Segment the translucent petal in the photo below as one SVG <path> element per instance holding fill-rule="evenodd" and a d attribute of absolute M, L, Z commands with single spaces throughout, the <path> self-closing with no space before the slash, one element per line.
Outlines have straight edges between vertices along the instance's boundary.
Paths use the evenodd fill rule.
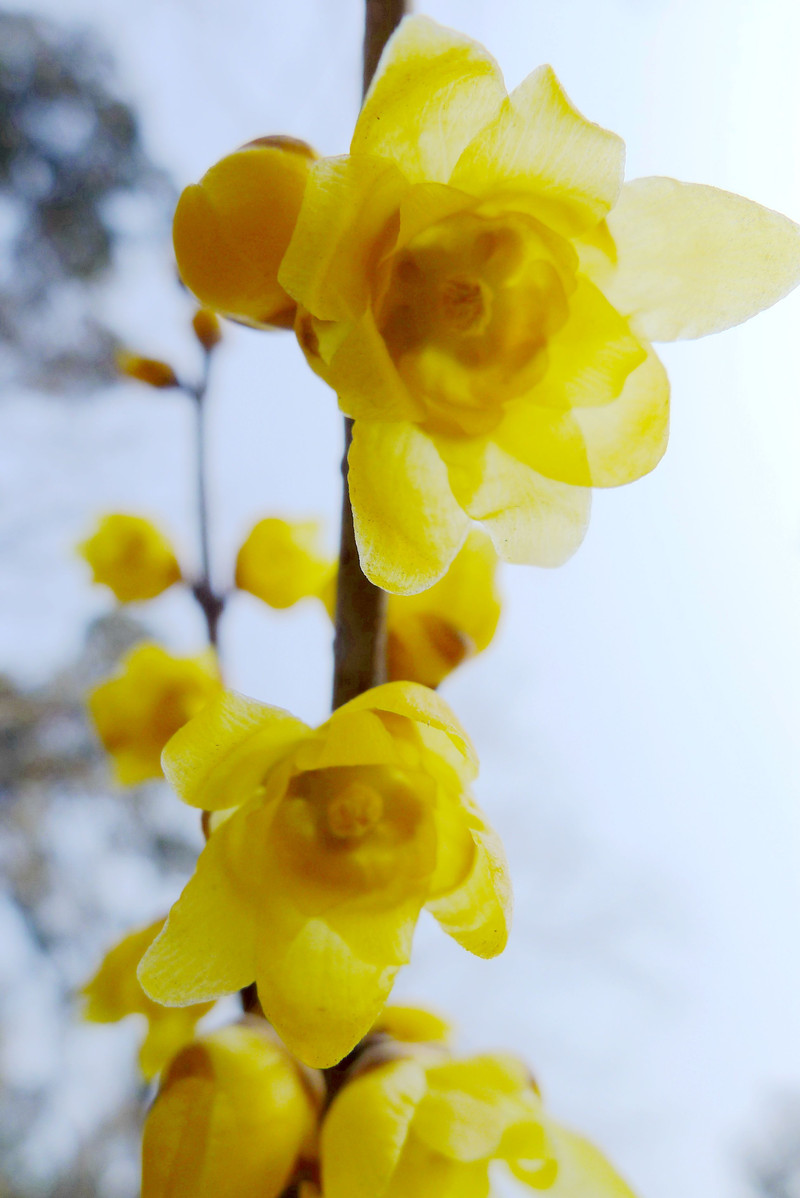
<path fill-rule="evenodd" d="M 602 1153 L 587 1140 L 548 1120 L 547 1126 L 548 1136 L 558 1164 L 555 1184 L 547 1187 L 547 1194 L 554 1198 L 635 1198 L 634 1193 L 616 1172 Z M 523 1171 L 513 1170 L 518 1178 L 525 1181 Z"/>
<path fill-rule="evenodd" d="M 358 120 L 351 145 L 352 155 L 372 154 L 395 161 L 409 180 L 446 182 L 464 147 L 493 119 L 506 94 L 500 69 L 485 49 L 477 43 L 422 16 L 406 18 L 387 45 Z"/>
<path fill-rule="evenodd" d="M 426 1089 L 425 1072 L 421 1065 L 411 1059 L 377 1068 L 355 1079 L 339 1092 L 323 1123 L 321 1153 L 325 1198 L 383 1198 L 399 1161 L 416 1108 Z"/>
<path fill-rule="evenodd" d="M 198 860 L 194 874 L 173 907 L 163 930 L 143 957 L 138 970 L 139 980 L 146 994 L 165 1005 L 182 1006 L 211 1000 L 249 985 L 256 976 L 255 940 L 257 907 L 252 886 L 257 877 L 258 842 L 263 842 L 263 813 L 241 813 L 225 821 L 211 836 Z"/>
<path fill-rule="evenodd" d="M 496 118 L 466 147 L 449 181 L 454 186 L 479 195 L 502 190 L 539 194 L 549 207 L 542 214 L 550 226 L 568 234 L 596 223 L 606 215 L 618 196 L 624 174 L 624 143 L 615 135 L 584 119 L 570 103 L 551 67 L 543 66 L 534 71 L 506 100 Z"/>
<path fill-rule="evenodd" d="M 470 830 L 476 847 L 475 859 L 469 875 L 458 887 L 449 893 L 429 901 L 426 905 L 445 931 L 466 949 L 481 957 L 490 958 L 502 952 L 507 942 L 511 916 L 512 898 L 505 854 L 499 837 L 486 823 L 479 809 L 465 796 L 462 802 L 469 807 Z"/>
<path fill-rule="evenodd" d="M 652 177 L 627 183 L 607 222 L 618 252 L 616 265 L 606 256 L 595 277 L 616 308 L 632 318 L 633 327 L 649 340 L 662 341 L 698 337 L 736 325 L 778 301 L 800 282 L 800 228 L 786 217 L 734 194 L 706 186 L 682 183 L 668 178 Z"/>
<path fill-rule="evenodd" d="M 320 355 L 311 362 L 312 366 L 337 393 L 341 410 L 356 420 L 381 421 L 403 421 L 422 418 L 425 409 L 412 394 L 398 373 L 386 345 L 377 328 L 373 312 L 369 310 L 347 328 L 343 337 L 336 340 L 332 353 L 328 358 L 324 334 L 319 341 Z"/>
<path fill-rule="evenodd" d="M 373 583 L 393 593 L 412 594 L 432 586 L 445 572 L 463 543 L 469 522 L 452 494 L 446 469 L 429 437 L 408 423 L 383 424 L 357 421 L 349 455 L 350 487 L 356 536 L 362 568 Z"/>
<path fill-rule="evenodd" d="M 303 202 L 293 236 L 281 264 L 279 278 L 283 288 L 316 317 L 323 320 L 340 320 L 357 317 L 366 307 L 369 295 L 370 273 L 384 238 L 396 232 L 396 222 L 390 221 L 409 185 L 398 170 L 381 158 L 364 155 L 357 157 L 326 158 L 319 161 L 310 170 Z"/>
<path fill-rule="evenodd" d="M 455 459 L 448 462 L 454 491 L 468 515 L 484 524 L 500 557 L 506 561 L 547 567 L 560 565 L 572 555 L 582 542 L 588 523 L 591 500 L 591 491 L 547 478 L 510 455 L 497 445 L 488 442 L 480 458 L 466 464 Z"/>
<path fill-rule="evenodd" d="M 505 419 L 494 435 L 499 445 L 511 455 L 546 477 L 578 487 L 619 485 L 633 481 L 652 470 L 662 457 L 667 445 L 669 417 L 669 385 L 663 366 L 650 349 L 645 361 L 628 376 L 617 399 L 600 406 L 577 407 L 567 412 L 522 402 L 509 409 Z"/>
<path fill-rule="evenodd" d="M 430 1149 L 416 1138 L 412 1129 L 406 1148 L 401 1157 L 391 1183 L 386 1193 L 386 1198 L 488 1198 L 490 1190 L 487 1163 L 482 1161 L 465 1163 L 449 1159 Z"/>
<path fill-rule="evenodd" d="M 391 682 L 373 688 L 350 701 L 333 714 L 328 724 L 333 725 L 349 713 L 366 709 L 392 713 L 447 734 L 462 755 L 477 768 L 477 757 L 471 741 L 449 706 L 437 693 L 420 684 L 407 682 Z"/>
<path fill-rule="evenodd" d="M 274 764 L 311 733 L 307 726 L 283 710 L 265 705 L 232 692 L 225 692 L 176 733 L 166 746 L 162 759 L 165 775 L 185 803 L 208 810 L 217 810 L 239 805 L 251 799 Z"/>

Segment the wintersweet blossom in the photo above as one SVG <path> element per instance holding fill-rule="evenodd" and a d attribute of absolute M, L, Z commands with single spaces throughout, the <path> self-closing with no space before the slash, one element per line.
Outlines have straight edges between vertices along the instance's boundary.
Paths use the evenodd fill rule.
<path fill-rule="evenodd" d="M 555 566 L 577 549 L 587 525 L 591 489 L 630 482 L 655 467 L 666 447 L 669 391 L 666 375 L 649 342 L 705 335 L 741 322 L 784 296 L 800 279 L 800 229 L 782 216 L 722 190 L 660 178 L 641 179 L 623 186 L 624 142 L 583 118 L 571 104 L 550 66 L 537 69 L 508 97 L 497 64 L 482 46 L 421 16 L 405 19 L 389 42 L 355 127 L 350 156 L 312 163 L 294 231 L 278 279 L 298 304 L 297 334 L 311 366 L 338 394 L 341 409 L 356 421 L 349 461 L 351 496 L 362 566 L 373 582 L 393 592 L 414 594 L 440 579 L 462 543 L 471 519 L 483 522 L 503 559 Z"/>
<path fill-rule="evenodd" d="M 175 657 L 156 644 L 144 643 L 134 647 L 121 661 L 119 674 L 101 683 L 88 693 L 87 706 L 98 734 L 113 763 L 114 775 L 121 785 L 131 785 L 162 776 L 161 755 L 163 748 L 176 731 L 201 710 L 222 689 L 215 658 L 211 651 L 191 658 Z"/>
<path fill-rule="evenodd" d="M 181 579 L 181 570 L 172 547 L 167 539 L 153 523 L 142 517 L 125 514 L 115 513 L 102 516 L 94 533 L 78 546 L 78 550 L 92 569 L 94 583 L 108 586 L 120 602 L 152 599 Z"/>
<path fill-rule="evenodd" d="M 143 1140 L 142 1198 L 279 1198 L 302 1156 L 313 1152 L 319 1099 L 314 1091 L 313 1076 L 304 1075 L 271 1033 L 262 1019 L 226 1027 L 206 1035 L 183 1049 L 166 1070 L 157 1099 L 148 1113 Z"/>
<path fill-rule="evenodd" d="M 309 165 L 316 155 L 306 143 L 292 138 L 277 136 L 258 139 L 220 161 L 196 184 L 184 189 L 176 210 L 173 230 L 175 250 L 183 281 L 204 305 L 234 319 L 256 327 L 292 327 L 297 306 L 277 281 L 278 266 L 290 240 L 303 195 Z M 269 206 L 263 203 L 264 194 L 272 197 Z"/>
<path fill-rule="evenodd" d="M 156 1075 L 181 1047 L 192 1039 L 197 1023 L 211 1008 L 211 1003 L 179 1008 L 169 1008 L 154 1002 L 143 992 L 135 972 L 143 954 L 163 927 L 163 918 L 143 928 L 130 933 L 109 950 L 96 973 L 83 988 L 82 993 L 86 1003 L 83 1016 L 89 1021 L 101 1023 L 116 1022 L 131 1015 L 142 1016 L 147 1020 L 147 1032 L 139 1050 L 139 1064 L 144 1077 L 149 1080 Z"/>
<path fill-rule="evenodd" d="M 290 607 L 301 599 L 319 593 L 335 567 L 322 548 L 322 528 L 317 521 L 288 521 L 275 517 L 266 517 L 255 525 L 240 548 L 236 561 L 235 580 L 237 588 L 252 593 L 273 608 L 282 609 Z"/>
<path fill-rule="evenodd" d="M 536 1190 L 548 1190 L 556 1198 L 633 1198 L 632 1192 L 595 1147 L 557 1124 L 546 1113 L 541 1099 L 525 1068 L 516 1059 L 503 1055 L 480 1056 L 465 1060 L 449 1060 L 433 1051 L 368 1069 L 342 1087 L 323 1123 L 321 1142 L 322 1190 L 327 1198 L 489 1198 L 491 1164 L 500 1161 L 517 1180 Z"/>
<path fill-rule="evenodd" d="M 184 802 L 213 812 L 210 838 L 164 929 L 142 960 L 138 974 L 146 992 L 157 1001 L 176 1005 L 206 1001 L 256 982 L 262 1010 L 294 1054 L 309 1064 L 326 1067 L 340 1061 L 376 1021 L 399 969 L 409 958 L 415 924 L 424 906 L 464 948 L 486 958 L 501 952 L 507 939 L 510 897 L 503 849 L 467 790 L 477 768 L 472 747 L 448 707 L 435 693 L 413 683 L 391 683 L 372 689 L 340 708 L 316 731 L 283 711 L 226 693 L 175 735 L 163 754 L 166 775 Z"/>

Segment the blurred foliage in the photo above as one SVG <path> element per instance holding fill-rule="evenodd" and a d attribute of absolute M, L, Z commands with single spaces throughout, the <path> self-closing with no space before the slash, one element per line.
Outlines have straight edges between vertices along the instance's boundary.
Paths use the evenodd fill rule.
<path fill-rule="evenodd" d="M 0 12 L 0 262 L 0 387 L 16 384 L 62 394 L 83 392 L 114 379 L 114 339 L 95 314 L 97 285 L 114 261 L 115 246 L 132 218 L 124 202 L 143 202 L 152 216 L 166 228 L 175 195 L 165 175 L 154 167 L 143 150 L 135 112 L 113 93 L 111 64 L 93 36 L 20 14 Z"/>

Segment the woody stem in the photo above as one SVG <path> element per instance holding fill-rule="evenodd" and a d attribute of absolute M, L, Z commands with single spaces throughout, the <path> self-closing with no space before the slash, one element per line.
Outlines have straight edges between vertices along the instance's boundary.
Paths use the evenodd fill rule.
<path fill-rule="evenodd" d="M 199 577 L 192 587 L 192 592 L 203 613 L 210 645 L 216 649 L 218 642 L 218 625 L 224 606 L 224 598 L 217 594 L 212 586 L 211 571 L 209 517 L 207 482 L 206 397 L 208 388 L 212 351 L 206 350 L 204 354 L 204 367 L 202 377 L 196 387 L 185 388 L 193 401 L 195 409 L 197 492 L 201 568 Z"/>
<path fill-rule="evenodd" d="M 335 624 L 333 705 L 335 709 L 361 693 L 384 681 L 386 674 L 386 594 L 368 580 L 361 569 L 355 537 L 349 486 L 348 454 L 353 434 L 353 420 L 344 418 L 345 445 L 342 463 L 343 496 Z M 385 44 L 409 8 L 408 0 L 366 0 L 364 48 L 363 93 L 367 92 Z"/>

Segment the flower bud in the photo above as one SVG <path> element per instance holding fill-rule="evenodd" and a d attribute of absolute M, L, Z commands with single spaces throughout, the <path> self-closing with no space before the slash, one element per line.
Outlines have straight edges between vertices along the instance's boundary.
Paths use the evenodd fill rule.
<path fill-rule="evenodd" d="M 158 1096 L 148 1116 L 143 1139 L 142 1198 L 254 1198 L 278 1198 L 290 1180 L 302 1155 L 312 1150 L 317 1118 L 316 1104 L 288 1053 L 272 1038 L 265 1023 L 242 1022 L 208 1034 L 182 1050 L 168 1067 Z"/>
<path fill-rule="evenodd" d="M 196 337 L 206 352 L 211 352 L 222 339 L 222 333 L 220 323 L 216 315 L 208 308 L 199 308 L 195 313 L 192 319 L 192 327 Z"/>
<path fill-rule="evenodd" d="M 120 349 L 115 356 L 117 368 L 124 375 L 157 389 L 166 389 L 176 387 L 180 384 L 173 369 L 167 362 L 156 359 L 136 355 Z"/>
<path fill-rule="evenodd" d="M 307 144 L 288 137 L 263 137 L 222 159 L 206 173 L 199 183 L 186 188 L 179 199 L 173 225 L 174 247 L 182 280 L 204 305 L 221 314 L 255 327 L 293 327 L 296 303 L 278 283 L 278 270 L 292 235 L 303 197 L 309 165 L 316 155 Z"/>

